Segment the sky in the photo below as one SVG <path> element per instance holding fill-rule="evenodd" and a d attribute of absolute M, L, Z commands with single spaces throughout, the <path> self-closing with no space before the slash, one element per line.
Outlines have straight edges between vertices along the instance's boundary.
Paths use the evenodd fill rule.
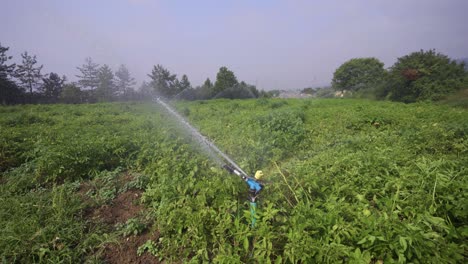
<path fill-rule="evenodd" d="M 147 76 L 154 65 L 160 64 L 179 76 L 186 73 L 193 86 L 201 85 L 207 77 L 214 81 L 220 67 L 225 66 L 234 72 L 237 78 L 265 90 L 282 89 L 286 90 L 329 85 L 337 67 L 351 58 L 366 57 L 377 57 L 388 68 L 400 57 L 415 51 L 433 49 L 455 59 L 468 57 L 468 0 L 333 0 L 329 1 L 297 0 L 184 0 L 3 0 L 1 5 L 0 26 L 0 42 L 2 46 L 11 47 L 8 54 L 14 56 L 14 61 L 21 62 L 20 54 L 25 51 L 37 56 L 38 63 L 45 65 L 41 73 L 56 72 L 74 82 L 79 73 L 76 68 L 84 63 L 86 57 L 91 57 L 95 63 L 108 65 L 115 70 L 124 63 L 138 82 L 150 80 Z"/>

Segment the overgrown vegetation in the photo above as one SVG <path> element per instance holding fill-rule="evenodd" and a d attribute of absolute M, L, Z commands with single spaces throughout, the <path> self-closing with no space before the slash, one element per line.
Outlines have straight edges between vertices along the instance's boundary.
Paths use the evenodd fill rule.
<path fill-rule="evenodd" d="M 382 99 L 388 99 L 408 103 L 420 101 L 438 101 L 446 99 L 460 91 L 468 88 L 468 72 L 463 61 L 452 60 L 447 56 L 432 50 L 426 51 L 422 50 L 399 58 L 386 72 L 383 68 L 383 63 L 374 58 L 358 58 L 352 59 L 344 63 L 335 71 L 332 84 L 335 90 L 351 92 L 350 96 L 357 98 Z"/>
<path fill-rule="evenodd" d="M 359 100 L 281 100 L 277 99 L 239 100 L 219 100 L 176 103 L 177 109 L 205 135 L 236 160 L 248 173 L 262 168 L 268 182 L 260 198 L 257 225 L 250 229 L 250 214 L 246 200 L 247 190 L 245 183 L 218 168 L 198 150 L 171 119 L 157 105 L 124 103 L 85 105 L 12 106 L 0 108 L 0 224 L 3 228 L 0 237 L 1 258 L 3 262 L 82 262 L 99 260 L 101 246 L 125 236 L 138 236 L 145 232 L 157 233 L 159 238 L 140 243 L 137 254 L 150 253 L 167 262 L 184 262 L 333 263 L 463 263 L 466 258 L 467 216 L 468 112 L 462 108 L 422 103 L 408 104 Z M 88 207 L 111 203 L 113 197 L 129 188 L 145 188 L 141 201 L 146 205 L 148 215 L 129 219 L 112 228 L 86 218 Z M 138 175 L 128 184 L 119 183 L 120 173 L 129 171 Z"/>

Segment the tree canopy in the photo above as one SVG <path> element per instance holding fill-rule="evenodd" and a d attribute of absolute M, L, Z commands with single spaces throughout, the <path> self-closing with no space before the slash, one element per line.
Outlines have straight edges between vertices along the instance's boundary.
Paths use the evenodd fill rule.
<path fill-rule="evenodd" d="M 434 50 L 426 51 L 422 50 L 399 58 L 395 64 L 390 68 L 388 83 L 384 94 L 393 100 L 405 102 L 412 102 L 424 100 L 439 100 L 451 93 L 464 88 L 468 88 L 468 74 L 465 70 L 463 64 L 450 59 L 445 55 L 438 53 Z"/>
<path fill-rule="evenodd" d="M 89 89 L 93 90 L 97 88 L 99 85 L 99 76 L 98 78 L 99 70 L 99 64 L 94 63 L 92 59 L 92 58 L 89 57 L 85 59 L 85 63 L 81 67 L 77 67 L 81 74 L 75 77 L 79 78 L 78 83 L 83 89 Z"/>
<path fill-rule="evenodd" d="M 332 85 L 334 89 L 344 91 L 356 91 L 361 89 L 370 88 L 375 85 L 381 82 L 385 75 L 384 64 L 375 58 L 354 58 L 342 64 L 334 73 L 332 81 Z"/>
<path fill-rule="evenodd" d="M 98 100 L 103 101 L 109 101 L 113 100 L 116 94 L 116 88 L 114 80 L 114 75 L 111 69 L 108 65 L 105 64 L 99 68 L 98 75 L 99 84 L 96 90 L 96 93 Z"/>
<path fill-rule="evenodd" d="M 126 66 L 122 64 L 119 67 L 115 74 L 116 79 L 115 82 L 116 88 L 118 93 L 124 97 L 128 97 L 129 95 L 133 94 L 133 88 L 136 83 L 134 78 L 131 75 L 129 71 Z"/>
<path fill-rule="evenodd" d="M 213 88 L 214 94 L 217 94 L 229 88 L 231 88 L 237 85 L 238 81 L 234 73 L 227 68 L 228 67 L 222 66 L 219 70 L 217 74 L 215 83 Z"/>
<path fill-rule="evenodd" d="M 21 99 L 22 92 L 16 84 L 12 79 L 14 76 L 16 65 L 14 64 L 8 64 L 7 62 L 12 59 L 12 56 L 7 55 L 6 53 L 9 49 L 9 47 L 3 47 L 0 42 L 0 104 L 10 104 L 19 103 Z"/>
<path fill-rule="evenodd" d="M 65 84 L 66 78 L 65 76 L 61 77 L 56 73 L 51 72 L 48 76 L 46 75 L 43 79 L 42 77 L 43 84 L 39 89 L 40 93 L 41 92 L 48 102 L 57 102 L 62 92 L 64 84 Z"/>
<path fill-rule="evenodd" d="M 162 65 L 158 64 L 153 66 L 152 73 L 148 75 L 151 79 L 150 85 L 152 86 L 155 92 L 164 97 L 170 98 L 178 93 L 177 81 L 176 75 L 169 73 L 171 72 L 162 66 Z"/>
<path fill-rule="evenodd" d="M 32 96 L 33 90 L 37 88 L 42 78 L 41 71 L 44 65 L 36 66 L 37 60 L 35 54 L 33 57 L 26 52 L 21 54 L 22 58 L 22 64 L 18 64 L 15 75 L 21 83 L 23 89 L 28 90 Z"/>

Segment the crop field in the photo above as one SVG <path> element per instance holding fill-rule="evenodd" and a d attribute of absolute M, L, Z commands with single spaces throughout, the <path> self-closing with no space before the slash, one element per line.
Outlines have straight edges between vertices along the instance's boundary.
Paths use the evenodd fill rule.
<path fill-rule="evenodd" d="M 349 99 L 256 99 L 252 100 L 216 100 L 173 103 L 178 112 L 239 164 L 249 174 L 262 169 L 265 175 L 265 188 L 258 201 L 256 225 L 251 228 L 247 186 L 240 178 L 231 175 L 212 161 L 204 150 L 195 144 L 176 121 L 158 105 L 150 103 L 109 103 L 74 105 L 29 105 L 0 107 L 0 258 L 2 263 L 123 263 L 128 262 L 203 263 L 464 263 L 468 257 L 468 138 L 468 109 L 425 103 L 408 104 Z"/>

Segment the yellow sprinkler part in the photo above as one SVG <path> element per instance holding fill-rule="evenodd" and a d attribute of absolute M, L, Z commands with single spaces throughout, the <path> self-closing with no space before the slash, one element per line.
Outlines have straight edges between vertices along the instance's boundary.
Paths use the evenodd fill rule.
<path fill-rule="evenodd" d="M 261 179 L 263 176 L 264 175 L 262 171 L 261 170 L 257 170 L 259 171 L 256 171 L 255 175 L 255 179 L 257 180 L 261 180 Z"/>

